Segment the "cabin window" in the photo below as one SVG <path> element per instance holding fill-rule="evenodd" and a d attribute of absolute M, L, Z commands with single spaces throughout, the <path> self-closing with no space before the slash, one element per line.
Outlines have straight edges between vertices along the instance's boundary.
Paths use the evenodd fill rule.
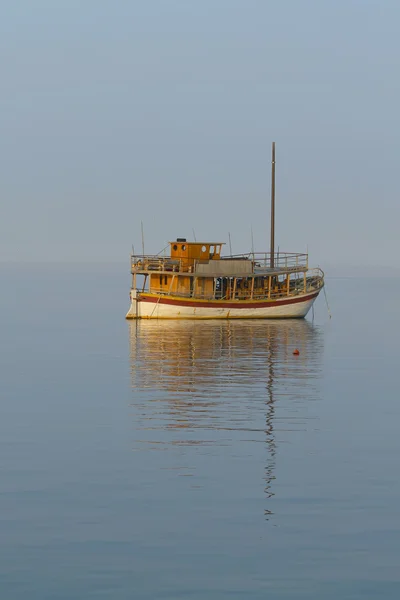
<path fill-rule="evenodd" d="M 201 249 L 201 251 L 202 253 L 206 252 L 207 249 L 205 245 L 203 245 Z"/>
<path fill-rule="evenodd" d="M 184 245 L 182 245 L 181 248 L 182 251 L 185 251 L 186 250 L 186 246 Z"/>
<path fill-rule="evenodd" d="M 164 276 L 164 284 L 167 285 L 167 276 Z"/>
<path fill-rule="evenodd" d="M 160 286 L 162 286 L 162 275 L 160 275 L 159 278 L 160 282 Z"/>
<path fill-rule="evenodd" d="M 215 246 L 210 246 L 210 257 L 213 257 L 215 252 Z"/>
<path fill-rule="evenodd" d="M 178 247 L 175 243 L 173 246 L 173 250 L 176 251 L 177 251 Z"/>

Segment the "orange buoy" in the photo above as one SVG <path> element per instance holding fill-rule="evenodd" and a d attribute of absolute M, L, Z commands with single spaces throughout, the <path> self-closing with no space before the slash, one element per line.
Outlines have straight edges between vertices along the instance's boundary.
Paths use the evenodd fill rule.
<path fill-rule="evenodd" d="M 296 348 L 293 352 L 293 355 L 297 355 L 296 356 L 300 354 L 299 350 L 297 349 Z"/>

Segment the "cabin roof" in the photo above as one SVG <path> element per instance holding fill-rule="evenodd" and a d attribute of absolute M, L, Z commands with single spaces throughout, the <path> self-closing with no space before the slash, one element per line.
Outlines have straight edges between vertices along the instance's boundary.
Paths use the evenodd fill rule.
<path fill-rule="evenodd" d="M 175 240 L 173 241 L 169 241 L 168 243 L 170 244 L 183 243 L 187 245 L 224 245 L 227 243 L 223 242 L 212 242 L 206 241 L 208 242 L 200 241 L 195 241 L 197 242 L 191 241 L 187 241 Z"/>

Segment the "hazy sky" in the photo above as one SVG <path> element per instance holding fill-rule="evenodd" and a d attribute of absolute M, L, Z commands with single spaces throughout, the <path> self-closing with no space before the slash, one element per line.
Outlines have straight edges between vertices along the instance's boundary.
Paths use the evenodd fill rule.
<path fill-rule="evenodd" d="M 0 162 L 1 166 L 0 261 L 126 261 L 133 243 L 140 250 L 140 221 L 144 221 L 146 252 L 158 252 L 167 241 L 180 237 L 203 239 L 227 241 L 230 230 L 234 252 L 250 250 L 252 226 L 256 251 L 269 248 L 270 142 L 277 143 L 277 242 L 281 250 L 304 251 L 308 245 L 313 264 L 397 264 L 400 248 L 399 168 L 400 154 L 400 1 L 396 0 L 15 0 L 2 3 L 0 22 Z"/>

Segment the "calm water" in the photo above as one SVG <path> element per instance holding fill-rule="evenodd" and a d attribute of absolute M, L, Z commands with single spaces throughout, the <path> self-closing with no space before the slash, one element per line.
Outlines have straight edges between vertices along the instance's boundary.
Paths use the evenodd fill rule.
<path fill-rule="evenodd" d="M 400 281 L 382 279 L 378 284 L 385 293 L 376 304 L 376 284 L 366 279 L 330 279 L 327 288 L 333 319 L 329 321 L 323 296 L 317 302 L 314 321 L 258 322 L 124 322 L 129 293 L 129 277 L 122 267 L 1 266 L 0 425 L 0 598 L 7 600 L 128 599 L 329 598 L 400 598 L 400 490 L 398 461 L 400 452 L 400 394 L 398 389 Z"/>

